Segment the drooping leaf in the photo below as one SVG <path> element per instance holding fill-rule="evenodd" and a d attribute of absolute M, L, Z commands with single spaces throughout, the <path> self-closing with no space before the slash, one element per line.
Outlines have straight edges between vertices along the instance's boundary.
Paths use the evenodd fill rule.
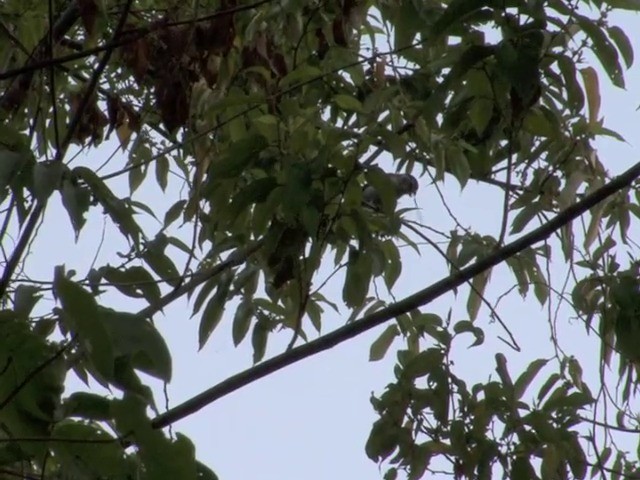
<path fill-rule="evenodd" d="M 202 349 L 222 318 L 233 278 L 229 275 L 225 275 L 218 285 L 215 293 L 209 300 L 204 310 L 200 321 L 198 337 L 199 349 Z"/>
<path fill-rule="evenodd" d="M 107 380 L 112 379 L 114 374 L 114 348 L 100 312 L 99 307 L 93 296 L 78 284 L 65 277 L 62 268 L 57 268 L 54 280 L 54 293 L 60 301 L 64 315 L 62 319 L 69 330 L 78 334 L 80 342 L 86 345 L 87 353 L 92 363 L 100 374 Z"/>
<path fill-rule="evenodd" d="M 369 357 L 369 361 L 376 361 L 380 360 L 384 357 L 394 340 L 399 335 L 398 326 L 395 324 L 388 326 L 372 344 L 370 348 Z"/>

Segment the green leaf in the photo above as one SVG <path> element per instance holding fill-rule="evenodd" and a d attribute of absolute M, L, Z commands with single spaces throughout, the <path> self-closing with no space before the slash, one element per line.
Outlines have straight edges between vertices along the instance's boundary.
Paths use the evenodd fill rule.
<path fill-rule="evenodd" d="M 583 480 L 587 473 L 587 468 L 589 463 L 577 435 L 572 433 L 568 442 L 565 443 L 566 447 L 569 452 L 566 456 L 573 478 L 577 480 Z M 599 458 L 600 465 L 605 465 L 608 457 L 606 454 L 606 447 Z"/>
<path fill-rule="evenodd" d="M 513 387 L 513 383 L 508 372 L 507 365 L 507 360 L 505 356 L 501 353 L 497 353 L 495 356 L 496 360 L 496 370 L 502 382 L 505 387 Z"/>
<path fill-rule="evenodd" d="M 147 243 L 142 258 L 156 274 L 170 285 L 175 287 L 180 281 L 180 274 L 172 260 L 166 255 L 164 251 L 168 243 L 166 236 L 163 234 L 158 234 L 155 239 Z"/>
<path fill-rule="evenodd" d="M 354 308 L 362 305 L 369 290 L 369 286 L 372 275 L 372 261 L 370 256 L 351 249 L 349 256 L 345 281 L 343 288 L 343 299 L 349 308 Z"/>
<path fill-rule="evenodd" d="M 113 379 L 114 371 L 114 353 L 110 336 L 100 314 L 99 307 L 94 298 L 91 294 L 74 282 L 64 277 L 61 269 L 57 268 L 55 274 L 53 288 L 55 296 L 60 300 L 64 314 L 62 320 L 68 329 L 78 334 L 80 342 L 86 345 L 86 351 L 92 363 L 100 374 L 107 380 Z"/>
<path fill-rule="evenodd" d="M 171 354 L 162 336 L 149 320 L 132 313 L 120 312 L 111 309 L 101 308 L 100 313 L 106 328 L 112 339 L 114 357 L 127 357 L 133 367 L 166 382 L 170 382 L 172 371 Z"/>
<path fill-rule="evenodd" d="M 85 215 L 89 208 L 91 200 L 91 195 L 89 190 L 76 182 L 72 182 L 69 178 L 65 177 L 62 182 L 62 186 L 60 192 L 62 203 L 67 212 L 77 239 L 79 233 L 86 222 Z"/>
<path fill-rule="evenodd" d="M 483 135 L 493 115 L 493 102 L 489 99 L 482 97 L 474 99 L 469 110 L 469 117 L 474 128 L 479 136 Z"/>
<path fill-rule="evenodd" d="M 584 94 L 580 85 L 577 79 L 577 71 L 574 60 L 564 55 L 558 56 L 558 67 L 564 79 L 564 85 L 567 92 L 567 100 L 570 106 L 572 106 L 574 111 L 580 112 L 584 106 Z"/>
<path fill-rule="evenodd" d="M 586 93 L 589 113 L 589 125 L 592 126 L 599 124 L 599 116 L 601 103 L 601 99 L 598 76 L 596 70 L 591 67 L 586 67 L 580 70 L 581 75 L 582 75 Z"/>
<path fill-rule="evenodd" d="M 251 320 L 254 315 L 254 311 L 253 304 L 250 298 L 245 298 L 240 303 L 235 314 L 232 327 L 232 336 L 235 347 L 240 344 L 247 334 L 251 324 Z"/>
<path fill-rule="evenodd" d="M 609 40 L 600 26 L 589 18 L 576 13 L 575 17 L 579 25 L 592 42 L 593 51 L 611 80 L 613 84 L 621 88 L 625 87 L 622 68 L 619 62 L 618 56 L 618 52 L 614 46 Z"/>
<path fill-rule="evenodd" d="M 441 369 L 444 361 L 443 354 L 439 349 L 434 348 L 430 348 L 419 353 L 412 358 L 403 369 L 402 376 L 407 379 L 412 380 L 425 376 L 434 370 Z"/>
<path fill-rule="evenodd" d="M 325 311 L 320 307 L 319 303 L 311 299 L 307 301 L 306 309 L 306 313 L 316 331 L 319 333 L 321 332 L 322 322 L 322 313 Z"/>
<path fill-rule="evenodd" d="M 384 253 L 386 261 L 385 268 L 383 273 L 386 286 L 390 290 L 391 290 L 400 276 L 402 269 L 402 263 L 398 248 L 391 240 L 386 240 L 380 244 L 381 248 Z"/>
<path fill-rule="evenodd" d="M 348 111 L 362 112 L 363 108 L 361 102 L 353 96 L 342 94 L 338 94 L 333 97 L 333 100 L 340 109 Z"/>
<path fill-rule="evenodd" d="M 280 87 L 284 87 L 300 83 L 304 83 L 308 81 L 322 76 L 322 71 L 318 68 L 305 63 L 304 63 L 296 67 L 296 69 L 290 72 L 281 79 L 279 83 Z"/>
<path fill-rule="evenodd" d="M 573 383 L 579 391 L 583 391 L 584 385 L 582 379 L 582 372 L 583 374 L 582 368 L 579 362 L 574 357 L 570 357 L 568 361 L 568 372 Z"/>
<path fill-rule="evenodd" d="M 38 287 L 31 285 L 18 285 L 14 293 L 14 299 L 13 310 L 16 316 L 25 320 L 27 320 L 33 308 L 42 297 L 41 291 Z"/>
<path fill-rule="evenodd" d="M 515 217 L 512 221 L 511 225 L 511 229 L 510 233 L 515 234 L 520 233 L 528 224 L 540 211 L 540 205 L 536 202 L 532 202 L 523 208 Z"/>
<path fill-rule="evenodd" d="M 165 155 L 161 155 L 155 159 L 155 172 L 156 180 L 158 184 L 163 192 L 165 191 L 168 183 L 169 163 L 168 159 Z"/>
<path fill-rule="evenodd" d="M 225 275 L 219 283 L 215 293 L 209 300 L 203 312 L 200 322 L 198 335 L 199 349 L 202 349 L 222 318 L 233 278 L 231 275 Z"/>
<path fill-rule="evenodd" d="M 4 149 L 0 149 L 0 199 L 4 199 L 6 194 L 5 190 L 12 182 L 19 170 L 21 165 L 25 160 L 25 156 L 20 153 Z"/>
<path fill-rule="evenodd" d="M 133 218 L 133 212 L 130 206 L 124 201 L 116 197 L 107 186 L 93 171 L 86 167 L 77 167 L 73 170 L 73 174 L 84 180 L 97 200 L 103 207 L 105 211 L 123 234 L 132 240 L 138 246 L 142 231 Z"/>
<path fill-rule="evenodd" d="M 533 480 L 539 478 L 530 462 L 529 458 L 524 456 L 516 455 L 513 459 L 511 467 L 511 473 L 510 477 L 515 480 Z"/>
<path fill-rule="evenodd" d="M 559 374 L 553 372 L 541 387 L 539 391 L 536 399 L 540 402 L 549 392 L 561 378 Z"/>
<path fill-rule="evenodd" d="M 62 162 L 55 161 L 37 162 L 33 170 L 33 186 L 36 199 L 41 202 L 45 202 L 55 190 L 59 188 L 61 181 L 63 172 L 66 167 Z"/>
<path fill-rule="evenodd" d="M 179 218 L 180 214 L 184 211 L 187 201 L 185 200 L 178 200 L 166 211 L 164 219 L 163 226 L 166 228 Z"/>
<path fill-rule="evenodd" d="M 260 319 L 254 326 L 252 333 L 253 360 L 254 365 L 255 364 L 261 361 L 265 355 L 268 337 L 270 331 L 267 322 L 262 319 Z"/>
<path fill-rule="evenodd" d="M 452 0 L 448 4 L 446 9 L 430 29 L 430 34 L 435 37 L 445 34 L 446 32 L 457 24 L 462 24 L 468 16 L 486 6 L 490 3 L 488 0 Z"/>
<path fill-rule="evenodd" d="M 518 377 L 514 384 L 514 393 L 515 399 L 519 400 L 522 396 L 535 377 L 539 372 L 549 361 L 545 359 L 537 359 L 530 363 L 526 370 Z"/>
<path fill-rule="evenodd" d="M 465 187 L 471 175 L 471 170 L 468 159 L 459 146 L 452 145 L 447 149 L 446 160 L 447 166 L 449 170 L 456 178 L 460 184 L 461 188 Z"/>
<path fill-rule="evenodd" d="M 610 38 L 614 41 L 626 64 L 627 68 L 631 68 L 633 64 L 634 60 L 634 56 L 633 47 L 628 37 L 623 30 L 619 27 L 615 26 L 607 27 L 607 32 Z"/>
<path fill-rule="evenodd" d="M 209 170 L 208 177 L 215 180 L 222 179 L 235 178 L 241 175 L 253 162 L 257 160 L 259 154 L 267 145 L 266 139 L 261 135 L 256 134 L 254 135 L 246 136 L 243 141 L 233 142 L 224 154 L 219 158 L 213 161 Z"/>
<path fill-rule="evenodd" d="M 394 324 L 388 326 L 372 344 L 370 348 L 369 357 L 369 361 L 376 361 L 380 360 L 384 357 L 394 340 L 399 335 L 398 326 Z"/>
<path fill-rule="evenodd" d="M 174 441 L 167 439 L 161 430 L 156 430 L 151 427 L 151 423 L 146 415 L 146 404 L 138 398 L 131 395 L 126 395 L 123 400 L 114 401 L 113 413 L 116 420 L 116 425 L 119 432 L 132 432 L 137 448 L 138 455 L 142 462 L 145 474 L 144 479 L 155 480 L 186 479 L 195 479 L 197 470 L 195 458 L 195 449 L 193 445 L 185 436 L 178 433 Z"/>
<path fill-rule="evenodd" d="M 467 311 L 471 321 L 474 321 L 477 317 L 482 301 L 485 289 L 491 274 L 491 268 L 473 277 L 471 283 L 472 289 L 471 287 L 467 303 Z"/>
<path fill-rule="evenodd" d="M 465 320 L 457 322 L 454 326 L 454 332 L 457 334 L 464 333 L 468 332 L 473 334 L 475 338 L 474 343 L 470 347 L 478 346 L 484 343 L 485 336 L 484 332 L 481 328 L 477 327 L 470 321 Z"/>
<path fill-rule="evenodd" d="M 635 11 L 640 11 L 640 0 L 605 0 L 604 4 L 605 3 L 617 9 L 621 9 Z"/>
<path fill-rule="evenodd" d="M 126 461 L 123 449 L 117 440 L 97 425 L 66 420 L 57 424 L 53 430 L 52 437 L 57 439 L 51 442 L 51 448 L 56 459 L 66 471 L 82 472 L 82 476 L 91 477 L 117 477 L 124 478 L 134 473 L 130 463 Z"/>
<path fill-rule="evenodd" d="M 106 421 L 111 419 L 111 410 L 112 400 L 97 394 L 86 392 L 75 392 L 65 399 L 62 406 L 65 417 L 79 417 L 83 419 L 101 421 Z"/>
<path fill-rule="evenodd" d="M 122 293 L 132 298 L 144 298 L 150 305 L 160 300 L 161 296 L 161 291 L 157 280 L 144 268 L 140 266 L 135 266 L 127 268 L 117 268 L 106 266 L 101 269 L 102 276 Z"/>

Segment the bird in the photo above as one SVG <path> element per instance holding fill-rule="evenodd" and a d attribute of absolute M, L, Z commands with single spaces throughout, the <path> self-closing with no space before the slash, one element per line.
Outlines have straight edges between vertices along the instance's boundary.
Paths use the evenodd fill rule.
<path fill-rule="evenodd" d="M 396 194 L 395 198 L 396 200 L 405 195 L 415 195 L 419 187 L 417 179 L 413 176 L 408 174 L 384 173 L 392 183 Z M 377 189 L 372 184 L 368 184 L 363 187 L 362 195 L 364 203 L 368 205 L 376 210 L 380 210 L 382 206 L 382 199 Z"/>

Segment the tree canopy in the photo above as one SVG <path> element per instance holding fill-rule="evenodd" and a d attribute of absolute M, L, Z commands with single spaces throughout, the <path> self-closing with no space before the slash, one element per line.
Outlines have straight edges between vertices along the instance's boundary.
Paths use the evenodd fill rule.
<path fill-rule="evenodd" d="M 460 478 L 568 479 L 637 477 L 639 459 L 620 438 L 640 432 L 634 401 L 640 364 L 640 267 L 632 231 L 640 216 L 639 163 L 621 173 L 617 164 L 599 156 L 594 144 L 602 137 L 625 140 L 605 124 L 601 111 L 601 85 L 625 86 L 624 71 L 632 66 L 635 54 L 626 32 L 610 20 L 616 10 L 640 11 L 639 0 L 455 0 L 436 2 L 425 0 L 197 0 L 4 0 L 0 5 L 0 238 L 3 255 L 0 282 L 0 478 L 215 479 L 215 471 L 197 460 L 193 441 L 166 428 L 226 395 L 294 363 L 384 324 L 370 351 L 370 359 L 398 358 L 387 387 L 370 399 L 377 418 L 362 446 L 368 458 L 383 465 L 385 479 L 426 477 L 438 473 Z M 172 352 L 156 324 L 167 306 L 182 302 L 197 319 L 198 346 L 204 349 L 221 322 L 232 323 L 232 344 L 251 343 L 253 354 L 247 369 L 181 404 L 162 410 L 151 386 L 172 381 Z M 535 298 L 547 313 L 531 320 L 548 329 L 553 356 L 534 359 L 521 372 L 507 365 L 508 356 L 527 340 L 513 333 L 513 321 L 500 315 L 503 296 Z M 499 229 L 472 228 L 458 221 L 441 192 L 453 184 L 464 192 L 479 184 L 500 195 L 500 206 L 485 209 Z M 495 349 L 491 379 L 465 379 L 455 364 L 455 348 L 480 348 L 498 326 L 505 351 Z M 598 371 L 587 374 L 562 337 L 562 322 L 577 321 L 600 346 Z M 77 241 L 105 220 L 105 232 L 92 261 L 80 261 L 73 245 L 38 252 L 59 229 L 69 229 Z M 406 251 L 431 256 L 444 277 L 423 279 L 406 259 Z M 39 254 L 54 258 L 57 265 L 46 280 L 30 274 Z M 398 197 L 432 190 L 442 203 L 426 208 Z M 447 230 L 429 224 L 429 213 L 440 209 L 449 221 Z M 502 296 L 490 289 L 498 275 L 514 286 Z M 268 340 L 286 336 L 286 349 L 269 356 Z M 86 384 L 85 391 L 64 392 L 72 375 Z M 398 298 L 399 280 L 410 279 L 414 293 Z M 67 216 L 46 224 L 54 204 L 62 206 Z M 325 317 L 333 311 L 343 325 L 328 330 Z M 431 305 L 440 297 L 451 299 L 448 312 Z M 153 201 L 152 186 L 162 192 L 162 201 Z"/>

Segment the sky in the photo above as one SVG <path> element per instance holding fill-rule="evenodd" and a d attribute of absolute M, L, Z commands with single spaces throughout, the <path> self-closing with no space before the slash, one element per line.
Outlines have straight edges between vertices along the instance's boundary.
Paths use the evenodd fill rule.
<path fill-rule="evenodd" d="M 347 478 L 381 478 L 381 468 L 366 457 L 364 446 L 375 416 L 369 400 L 372 393 L 381 394 L 385 386 L 393 380 L 394 350 L 403 346 L 397 339 L 386 358 L 377 362 L 368 362 L 369 346 L 385 327 L 380 327 L 327 351 L 302 361 L 216 401 L 196 414 L 176 423 L 173 428 L 189 436 L 196 446 L 198 458 L 212 468 L 224 480 L 243 480 L 249 478 L 268 480 Z M 236 349 L 231 340 L 231 320 L 235 311 L 229 309 L 207 345 L 198 353 L 197 336 L 198 316 L 190 318 L 191 308 L 183 301 L 169 307 L 154 320 L 168 343 L 174 358 L 174 378 L 168 388 L 169 405 L 174 406 L 231 375 L 251 366 L 252 351 L 248 339 Z M 546 319 L 548 312 L 542 309 L 531 294 L 525 301 L 514 292 L 500 303 L 499 312 L 519 340 L 522 352 L 515 352 L 495 338 L 504 334 L 499 325 L 491 321 L 486 307 L 481 309 L 477 322 L 485 331 L 487 339 L 483 346 L 468 349 L 473 340 L 459 342 L 455 354 L 455 371 L 469 382 L 487 380 L 495 370 L 494 354 L 500 350 L 508 357 L 510 371 L 520 373 L 531 360 L 551 355 Z M 126 246 L 108 223 L 93 211 L 76 245 L 66 214 L 57 200 L 49 206 L 39 235 L 32 246 L 27 270 L 34 279 L 50 279 L 55 265 L 63 262 L 83 273 L 95 258 L 97 245 L 103 240 L 97 266 L 112 258 L 114 250 L 126 251 Z M 627 91 L 617 89 L 601 74 L 602 111 L 606 126 L 621 133 L 629 144 L 608 140 L 597 141 L 598 155 L 612 174 L 621 172 L 640 158 L 639 115 L 636 109 L 640 103 L 640 69 L 635 67 L 626 74 Z M 471 182 L 462 193 L 456 180 L 448 177 L 442 190 L 448 205 L 462 224 L 485 234 L 498 235 L 502 198 L 500 190 Z M 447 274 L 442 259 L 425 247 L 421 257 L 410 249 L 403 249 L 403 272 L 395 291 L 398 299 L 425 287 Z M 409 217 L 444 231 L 449 230 L 453 224 L 427 175 L 419 179 L 421 187 L 415 200 L 402 200 L 403 206 L 416 206 L 420 209 Z M 564 316 L 561 308 L 559 321 L 563 338 L 580 338 L 580 343 L 567 342 L 567 348 L 580 358 L 586 371 L 597 365 L 599 346 L 593 337 L 587 338 L 580 323 Z M 445 296 L 422 310 L 444 315 L 451 306 L 455 319 L 465 319 L 466 290 L 462 289 L 458 297 Z M 152 186 L 141 189 L 142 199 L 163 212 L 175 199 L 176 191 L 164 194 Z M 514 279 L 505 269 L 497 268 L 493 273 L 487 296 L 493 299 L 513 286 Z M 631 38 L 636 51 L 640 56 L 640 17 L 629 12 L 615 17 Z M 342 324 L 349 313 L 327 311 L 323 321 L 323 334 Z M 290 339 L 290 332 L 270 337 L 267 356 L 282 352 Z M 561 260 L 551 265 L 554 279 L 564 278 L 566 267 Z M 328 290 L 327 296 L 340 299 L 342 282 L 338 279 Z M 136 311 L 140 304 L 119 300 L 115 308 Z M 115 190 L 124 197 L 129 193 L 125 180 Z M 161 385 L 155 383 L 159 405 L 164 403 Z M 78 160 L 99 166 L 103 157 Z M 159 228 L 151 220 L 142 219 L 151 230 Z M 81 386 L 72 378 L 68 391 Z M 107 295 L 103 303 L 115 298 Z"/>

